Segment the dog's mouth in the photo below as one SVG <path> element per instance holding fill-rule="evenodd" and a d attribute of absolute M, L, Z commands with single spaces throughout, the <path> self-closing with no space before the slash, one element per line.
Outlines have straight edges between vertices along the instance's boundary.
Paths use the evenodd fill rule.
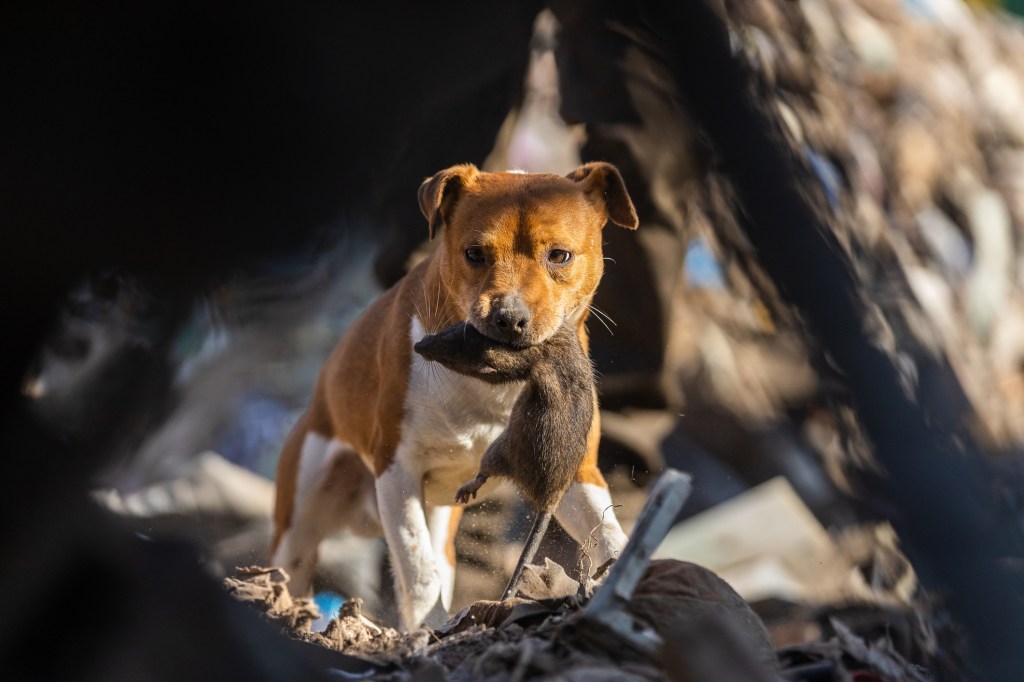
<path fill-rule="evenodd" d="M 515 348 L 520 347 L 528 347 L 529 344 L 525 345 L 521 345 L 511 342 L 507 339 L 489 333 L 487 326 L 471 321 L 467 324 L 481 335 L 492 341 L 501 345 Z"/>
<path fill-rule="evenodd" d="M 501 345 L 516 349 L 523 349 L 538 345 L 542 343 L 546 340 L 547 336 L 543 338 L 538 338 L 530 331 L 513 335 L 503 332 L 499 329 L 496 330 L 485 324 L 478 324 L 475 322 L 468 322 L 472 327 L 483 336 Z"/>

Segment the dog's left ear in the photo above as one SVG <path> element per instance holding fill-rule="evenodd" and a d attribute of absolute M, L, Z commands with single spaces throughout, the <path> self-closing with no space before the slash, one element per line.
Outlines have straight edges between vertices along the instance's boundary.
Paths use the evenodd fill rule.
<path fill-rule="evenodd" d="M 638 217 L 621 176 L 616 167 L 606 162 L 590 162 L 579 167 L 566 177 L 580 184 L 583 191 L 593 201 L 604 207 L 608 220 L 622 227 L 630 229 L 638 229 Z"/>
<path fill-rule="evenodd" d="M 445 169 L 426 179 L 422 182 L 418 191 L 418 200 L 421 211 L 428 222 L 428 231 L 429 239 L 433 240 L 438 226 L 449 215 L 457 202 L 460 191 L 479 174 L 479 170 L 472 164 L 461 164 Z"/>

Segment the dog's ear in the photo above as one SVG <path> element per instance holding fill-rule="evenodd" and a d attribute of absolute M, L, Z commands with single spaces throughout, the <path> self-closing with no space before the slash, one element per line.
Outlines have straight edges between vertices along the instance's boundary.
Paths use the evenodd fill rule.
<path fill-rule="evenodd" d="M 418 189 L 418 200 L 421 211 L 428 222 L 428 238 L 433 239 L 439 225 L 450 213 L 458 199 L 459 194 L 479 173 L 478 169 L 472 164 L 461 164 L 441 171 L 423 181 Z"/>
<path fill-rule="evenodd" d="M 594 202 L 604 207 L 608 220 L 622 227 L 630 229 L 638 229 L 638 218 L 634 207 L 618 169 L 611 164 L 604 162 L 590 162 L 579 167 L 566 176 L 571 180 L 580 184 L 583 191 Z"/>

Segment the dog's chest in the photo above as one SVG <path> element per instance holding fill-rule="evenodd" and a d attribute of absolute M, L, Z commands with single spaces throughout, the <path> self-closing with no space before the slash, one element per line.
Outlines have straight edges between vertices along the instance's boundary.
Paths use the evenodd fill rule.
<path fill-rule="evenodd" d="M 464 481 L 465 472 L 474 473 L 484 450 L 506 427 L 513 406 L 523 387 L 521 382 L 496 386 L 449 370 L 438 363 L 430 362 L 413 352 L 402 430 L 402 440 L 418 458 L 426 476 L 439 481 L 449 469 L 456 486 Z M 426 335 L 418 318 L 414 316 L 411 324 L 410 343 L 414 343 Z"/>

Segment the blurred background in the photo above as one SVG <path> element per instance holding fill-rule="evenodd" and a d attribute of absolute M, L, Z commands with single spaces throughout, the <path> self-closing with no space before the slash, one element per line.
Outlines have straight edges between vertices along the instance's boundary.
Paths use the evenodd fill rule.
<path fill-rule="evenodd" d="M 589 326 L 602 397 L 602 466 L 628 529 L 653 478 L 667 465 L 693 473 L 695 492 L 660 554 L 700 562 L 726 578 L 764 617 L 778 648 L 827 637 L 829 617 L 842 613 L 864 633 L 885 633 L 910 660 L 961 670 L 960 642 L 978 638 L 969 607 L 942 600 L 964 572 L 946 565 L 987 562 L 1019 591 L 1024 471 L 1024 35 L 1020 2 L 963 4 L 958 0 L 710 0 L 692 11 L 717 27 L 734 70 L 723 73 L 695 27 L 656 3 L 505 3 L 484 9 L 457 2 L 440 11 L 312 4 L 289 11 L 261 4 L 243 14 L 226 5 L 189 3 L 156 11 L 123 5 L 92 14 L 73 8 L 22 8 L 10 16 L 12 145 L 4 169 L 8 241 L 2 260 L 6 295 L 5 453 L 12 465 L 5 505 L 18 556 L 9 579 L 66 555 L 46 554 L 38 544 L 81 511 L 62 494 L 82 488 L 112 528 L 148 542 L 185 542 L 212 577 L 268 562 L 274 472 L 281 441 L 304 409 L 322 361 L 359 312 L 431 248 L 414 196 L 420 179 L 454 163 L 565 174 L 583 161 L 606 160 L 620 167 L 641 219 L 639 231 L 606 230 L 607 269 Z M 460 529 L 455 608 L 498 594 L 518 554 L 530 515 L 514 489 L 506 489 L 469 510 Z M 321 545 L 317 603 L 326 609 L 356 595 L 384 622 L 394 618 L 384 543 L 339 534 Z M 578 564 L 578 548 L 557 531 L 546 540 L 547 553 L 567 567 Z M 877 354 L 878 366 L 851 362 L 848 346 Z M 25 595 L 51 595 L 53 587 L 37 576 Z M 748 120 L 727 107 L 732 100 L 751 103 Z M 892 383 L 859 381 L 881 371 Z M 820 237 L 832 262 L 811 246 Z M 934 436 L 942 453 L 921 445 Z"/>

